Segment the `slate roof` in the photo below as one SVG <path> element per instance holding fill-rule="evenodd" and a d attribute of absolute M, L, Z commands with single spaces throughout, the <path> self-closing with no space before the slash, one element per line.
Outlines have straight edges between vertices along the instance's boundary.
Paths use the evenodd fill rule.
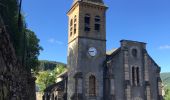
<path fill-rule="evenodd" d="M 90 2 L 99 3 L 103 3 L 103 0 L 74 0 L 74 2 L 81 1 L 86 2 Z"/>
<path fill-rule="evenodd" d="M 64 80 L 57 83 L 51 85 L 47 87 L 44 91 L 45 92 L 50 92 L 54 90 L 60 91 L 64 90 L 64 81 Z"/>
<path fill-rule="evenodd" d="M 115 52 L 118 48 L 113 48 L 113 49 L 106 52 L 106 55 L 110 55 Z"/>

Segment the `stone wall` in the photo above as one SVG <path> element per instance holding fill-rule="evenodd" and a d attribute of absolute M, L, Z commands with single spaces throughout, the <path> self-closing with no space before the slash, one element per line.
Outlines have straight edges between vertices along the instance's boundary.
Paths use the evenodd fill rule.
<path fill-rule="evenodd" d="M 35 100 L 35 78 L 32 77 L 30 72 L 26 71 L 26 69 L 22 66 L 21 65 L 18 61 L 15 54 L 15 51 L 11 42 L 9 36 L 5 27 L 5 25 L 3 25 L 3 22 L 0 16 L 0 100 Z"/>

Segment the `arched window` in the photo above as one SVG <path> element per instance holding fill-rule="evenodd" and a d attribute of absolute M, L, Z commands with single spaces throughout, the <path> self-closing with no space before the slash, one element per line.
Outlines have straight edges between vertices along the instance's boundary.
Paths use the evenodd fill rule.
<path fill-rule="evenodd" d="M 74 34 L 76 34 L 77 21 L 77 16 L 75 14 L 74 21 Z"/>
<path fill-rule="evenodd" d="M 100 31 L 100 16 L 95 16 L 95 31 Z"/>
<path fill-rule="evenodd" d="M 139 84 L 139 78 L 140 80 L 139 75 L 139 68 L 137 66 L 136 71 L 137 83 L 138 86 Z"/>
<path fill-rule="evenodd" d="M 132 84 L 135 85 L 135 69 L 136 68 L 132 67 Z"/>
<path fill-rule="evenodd" d="M 70 23 L 70 36 L 72 36 L 73 24 L 73 20 L 71 18 Z"/>
<path fill-rule="evenodd" d="M 138 86 L 140 83 L 140 73 L 139 75 L 140 71 L 139 73 L 139 67 L 134 67 L 133 65 L 132 70 L 132 85 L 134 86 Z"/>
<path fill-rule="evenodd" d="M 89 95 L 92 96 L 96 96 L 96 80 L 95 76 L 91 75 L 89 78 Z"/>
<path fill-rule="evenodd" d="M 86 32 L 90 31 L 90 15 L 88 14 L 86 14 L 84 18 L 84 21 L 85 25 L 84 29 Z"/>

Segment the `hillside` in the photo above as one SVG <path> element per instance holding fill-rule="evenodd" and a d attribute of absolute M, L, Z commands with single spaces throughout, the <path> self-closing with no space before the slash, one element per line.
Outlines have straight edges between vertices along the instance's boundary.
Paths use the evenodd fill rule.
<path fill-rule="evenodd" d="M 170 72 L 166 73 L 161 73 L 161 78 L 163 82 L 164 85 L 170 88 Z"/>
<path fill-rule="evenodd" d="M 52 70 L 57 66 L 61 66 L 59 65 L 66 66 L 66 64 L 60 62 L 52 61 L 44 60 L 40 60 L 40 66 L 38 67 L 39 71 L 46 70 Z"/>

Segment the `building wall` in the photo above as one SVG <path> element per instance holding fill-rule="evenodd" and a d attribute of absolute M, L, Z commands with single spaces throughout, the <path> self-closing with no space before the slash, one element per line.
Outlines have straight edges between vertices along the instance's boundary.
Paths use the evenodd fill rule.
<path fill-rule="evenodd" d="M 113 74 L 114 84 L 114 88 L 115 100 L 162 100 L 161 87 L 160 73 L 160 69 L 159 67 L 152 59 L 148 54 L 146 50 L 146 46 L 145 43 L 137 42 L 133 41 L 129 41 L 123 40 L 125 41 L 121 41 L 121 48 L 119 52 L 114 55 L 112 55 L 112 57 L 107 63 L 108 66 L 106 67 L 111 67 L 112 72 Z M 139 69 L 139 82 L 137 85 L 136 80 L 133 84 L 132 67 L 138 67 Z M 138 50 L 137 51 L 137 56 L 135 57 L 133 56 L 132 51 L 134 49 Z M 111 84 L 110 89 L 112 89 L 112 85 Z M 110 68 L 107 69 L 110 70 Z M 136 72 L 135 75 L 137 75 Z"/>
<path fill-rule="evenodd" d="M 145 91 L 145 87 L 144 83 L 145 85 L 144 76 L 145 76 L 144 71 L 145 70 L 144 68 L 144 64 L 143 60 L 144 62 L 143 58 L 144 60 L 143 52 L 145 49 L 145 43 L 134 42 L 122 41 L 121 44 L 122 48 L 127 50 L 127 54 L 128 64 L 129 69 L 128 71 L 129 79 L 128 79 L 130 82 L 129 87 L 130 85 L 130 95 L 131 99 L 138 97 L 139 99 L 139 97 L 144 99 L 145 95 L 144 97 Z M 139 68 L 139 84 L 137 84 L 137 85 L 132 83 L 132 67 Z M 135 49 L 137 50 L 137 54 L 135 58 L 134 55 L 133 57 L 132 50 Z M 124 63 L 125 65 L 125 60 Z"/>
<path fill-rule="evenodd" d="M 78 67 L 79 67 L 78 71 L 81 71 L 83 75 L 83 94 L 84 98 L 87 98 L 84 100 L 89 100 L 89 79 L 90 75 L 94 75 L 96 78 L 96 98 L 97 100 L 101 100 L 103 97 L 103 64 L 106 58 L 105 57 L 105 42 L 101 41 L 91 40 L 84 39 L 80 39 L 79 44 L 80 47 L 79 48 L 78 57 L 79 55 L 78 62 Z M 97 55 L 94 57 L 93 57 L 88 54 L 88 49 L 91 47 L 95 47 L 97 51 Z"/>
<path fill-rule="evenodd" d="M 76 39 L 76 41 L 75 39 L 73 43 L 72 41 L 69 45 L 68 50 L 68 58 L 67 56 L 68 60 L 67 62 L 69 63 L 67 64 L 68 70 L 68 77 L 69 75 L 68 79 L 68 100 L 71 100 L 69 98 L 70 98 L 74 95 L 75 91 L 75 82 L 74 75 L 77 73 L 78 69 L 77 71 L 78 66 L 77 68 L 78 62 L 77 63 L 78 59 L 78 52 L 77 54 L 78 50 L 78 39 Z"/>
<path fill-rule="evenodd" d="M 119 53 L 115 55 L 114 56 L 111 60 L 111 61 L 108 62 L 108 66 L 111 67 L 107 70 L 111 70 L 112 74 L 111 75 L 113 76 L 110 76 L 110 80 L 112 77 L 114 81 L 114 85 L 113 82 L 111 85 L 110 83 L 110 88 L 108 88 L 113 90 L 110 90 L 110 96 L 111 95 L 115 95 L 114 96 L 113 98 L 116 100 L 125 100 L 124 84 L 124 74 L 122 73 L 124 73 L 123 69 L 124 71 L 123 64 L 123 55 L 120 53 Z M 107 100 L 113 100 L 111 98 Z M 111 93 L 112 91 L 114 93 L 112 94 Z M 108 99 L 104 99 L 106 100 Z M 112 89 L 113 88 L 115 89 Z"/>
<path fill-rule="evenodd" d="M 68 100 L 73 99 L 74 99 L 75 95 L 77 99 L 80 96 L 76 95 L 80 93 L 81 99 L 78 100 L 92 100 L 90 99 L 102 100 L 103 98 L 103 65 L 106 58 L 106 46 L 105 17 L 105 11 L 106 9 L 104 5 L 98 5 L 93 3 L 89 3 L 82 1 L 78 1 L 80 2 L 75 3 L 69 11 L 68 13 L 69 21 L 73 20 L 73 26 L 69 24 L 68 42 L 69 40 L 68 49 L 68 66 L 69 70 L 68 75 Z M 95 76 L 96 80 L 96 88 L 96 95 L 94 96 L 90 96 L 89 91 L 89 78 L 91 75 Z M 86 14 L 90 14 L 90 26 L 89 24 L 90 30 L 88 32 L 84 30 L 85 24 L 85 23 L 84 19 Z M 94 26 L 95 22 L 94 21 L 96 16 L 100 16 L 100 31 L 96 31 L 94 30 Z M 95 48 L 97 50 L 97 54 L 94 56 L 90 56 L 89 53 L 89 48 L 92 48 L 91 47 Z M 76 79 L 78 73 L 79 75 L 78 84 L 76 84 Z M 72 27 L 73 28 L 73 32 L 71 33 L 70 28 Z M 75 27 L 77 31 L 74 34 L 74 32 Z M 74 24 L 76 24 L 76 28 L 75 26 Z M 76 22 L 75 20 L 76 17 Z"/>

